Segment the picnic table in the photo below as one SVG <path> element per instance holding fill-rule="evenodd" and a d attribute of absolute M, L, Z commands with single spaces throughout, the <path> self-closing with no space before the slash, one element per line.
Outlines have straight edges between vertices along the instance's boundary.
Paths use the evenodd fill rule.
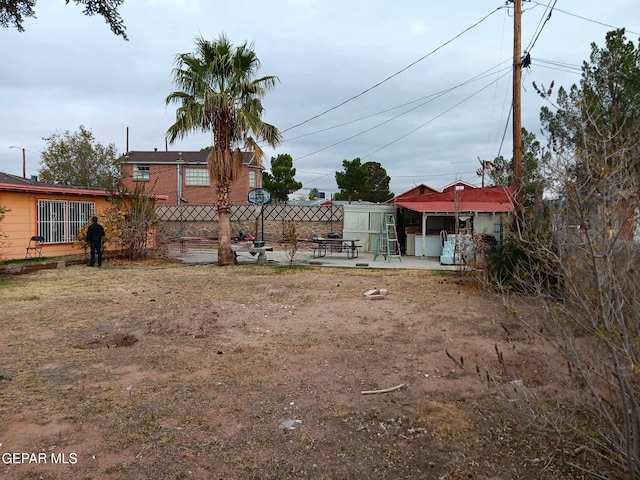
<path fill-rule="evenodd" d="M 348 260 L 349 259 L 358 257 L 358 250 L 362 245 L 358 245 L 359 239 L 331 238 L 314 237 L 312 240 L 313 258 L 325 257 L 328 249 L 331 254 L 335 251 L 340 252 L 346 252 Z"/>

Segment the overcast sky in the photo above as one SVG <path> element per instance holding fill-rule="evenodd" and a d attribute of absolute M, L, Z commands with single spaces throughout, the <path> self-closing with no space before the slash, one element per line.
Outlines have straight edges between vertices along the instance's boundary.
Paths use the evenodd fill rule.
<path fill-rule="evenodd" d="M 243 0 L 127 0 L 120 10 L 130 42 L 114 35 L 101 17 L 84 17 L 79 8 L 62 0 L 40 0 L 36 6 L 37 19 L 26 20 L 24 33 L 0 28 L 0 171 L 22 176 L 22 147 L 26 150 L 27 176 L 37 174 L 45 137 L 56 132 L 76 132 L 81 124 L 91 130 L 100 144 L 114 143 L 120 154 L 128 150 L 165 150 L 165 132 L 175 119 L 175 106 L 165 107 L 164 98 L 175 89 L 171 77 L 176 53 L 192 52 L 197 34 L 212 40 L 224 32 L 234 44 L 251 41 L 262 64 L 261 75 L 277 75 L 280 84 L 262 101 L 266 109 L 264 119 L 284 132 L 284 142 L 275 150 L 266 150 L 265 167 L 270 168 L 270 158 L 284 152 L 291 155 L 305 194 L 311 188 L 337 192 L 334 172 L 342 167 L 343 159 L 379 162 L 391 176 L 391 189 L 396 195 L 422 182 L 438 189 L 459 179 L 477 184 L 478 157 L 491 160 L 500 154 L 511 159 L 511 63 L 513 47 L 513 14 L 503 0 L 424 1 L 338 0 L 273 0 L 266 2 Z M 532 65 L 523 74 L 522 125 L 543 141 L 538 120 L 541 103 L 531 83 L 569 87 L 580 80 L 580 66 L 590 55 L 592 41 L 603 47 L 606 33 L 614 27 L 627 28 L 627 38 L 637 43 L 640 32 L 639 0 L 543 0 L 523 3 L 522 47 L 531 51 Z M 173 152 L 196 150 L 211 144 L 211 135 L 195 133 L 169 147 Z M 556 6 L 531 49 L 552 4 Z"/>

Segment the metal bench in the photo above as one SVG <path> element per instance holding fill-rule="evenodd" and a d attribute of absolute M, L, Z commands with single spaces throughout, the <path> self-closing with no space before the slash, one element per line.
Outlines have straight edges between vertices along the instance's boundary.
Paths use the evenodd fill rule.
<path fill-rule="evenodd" d="M 231 247 L 234 254 L 234 263 L 238 264 L 237 257 L 238 257 L 237 252 L 247 252 L 254 256 L 258 253 L 257 263 L 267 263 L 267 258 L 266 251 L 273 251 L 273 247 L 261 246 L 263 247 L 256 247 L 251 243 L 243 245 L 232 245 Z"/>
<path fill-rule="evenodd" d="M 362 248 L 362 245 L 352 244 L 343 244 L 343 251 L 347 251 L 347 258 L 357 258 L 359 253 L 359 248 Z"/>
<path fill-rule="evenodd" d="M 313 258 L 318 258 L 326 256 L 327 246 L 323 244 L 317 244 L 319 245 L 315 245 L 312 247 L 313 251 Z"/>

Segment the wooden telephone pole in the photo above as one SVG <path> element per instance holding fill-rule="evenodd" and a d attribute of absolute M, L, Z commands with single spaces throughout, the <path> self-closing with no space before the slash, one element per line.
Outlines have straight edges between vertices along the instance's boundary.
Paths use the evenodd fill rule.
<path fill-rule="evenodd" d="M 478 157 L 478 160 L 481 166 L 481 167 L 477 172 L 478 175 L 481 176 L 482 182 L 482 188 L 486 187 L 485 186 L 485 170 L 489 170 L 492 166 L 492 162 L 490 161 L 483 160 Z"/>
<path fill-rule="evenodd" d="M 521 37 L 522 0 L 512 0 L 514 5 L 514 38 L 513 61 L 513 163 L 513 182 L 515 207 L 515 230 L 520 233 L 523 222 L 523 200 L 522 177 L 522 143 L 521 134 L 522 130 L 521 121 L 521 80 L 522 76 Z"/>

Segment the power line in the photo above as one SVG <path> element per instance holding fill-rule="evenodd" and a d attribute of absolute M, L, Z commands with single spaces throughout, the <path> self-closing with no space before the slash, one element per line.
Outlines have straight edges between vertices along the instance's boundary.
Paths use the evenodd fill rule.
<path fill-rule="evenodd" d="M 305 124 L 326 114 L 358 98 L 368 92 L 378 87 L 412 67 L 418 63 L 424 60 L 433 54 L 458 38 L 470 30 L 481 24 L 488 18 L 500 9 L 505 8 L 504 6 L 500 6 L 486 15 L 480 20 L 474 24 L 460 32 L 449 40 L 434 49 L 425 55 L 400 70 L 374 85 L 351 97 L 335 106 L 328 109 L 319 114 L 311 117 L 280 132 L 284 133 Z"/>
<path fill-rule="evenodd" d="M 383 110 L 379 112 L 335 125 L 319 130 L 284 140 L 282 143 L 312 135 L 351 124 L 389 112 L 412 104 L 418 102 L 428 99 L 419 105 L 404 112 L 384 122 L 373 127 L 375 128 L 395 119 L 416 109 L 458 88 L 500 72 L 504 71 L 504 69 L 493 72 L 492 71 L 508 61 L 508 59 L 498 64 L 457 85 L 423 97 L 405 103 L 400 105 Z M 346 139 L 305 156 L 310 156 L 326 149 L 353 138 L 351 137 Z M 360 132 L 365 133 L 371 129 Z M 299 156 L 298 160 L 304 158 Z"/>
<path fill-rule="evenodd" d="M 509 71 L 501 76 L 497 79 L 491 82 L 451 107 L 433 118 L 400 137 L 372 152 L 360 158 L 362 159 L 366 158 L 393 144 L 411 134 L 442 116 L 465 102 L 487 88 L 500 80 L 510 73 L 511 69 L 509 66 Z M 334 145 L 344 142 L 355 136 L 353 136 L 349 138 L 341 141 L 317 151 L 302 157 L 298 157 L 298 160 L 327 149 Z M 334 170 L 334 171 L 324 174 L 305 183 L 307 185 L 334 173 L 338 170 Z M 366 132 L 360 132 L 356 136 Z M 368 129 L 367 131 L 372 129 Z"/>
<path fill-rule="evenodd" d="M 595 20 L 575 14 L 556 8 L 555 11 L 580 19 L 586 21 L 604 26 L 610 28 L 616 29 L 620 29 L 620 27 L 613 26 L 609 24 Z M 625 29 L 629 33 L 636 35 L 640 35 L 640 33 Z M 531 0 L 534 4 L 542 6 L 542 4 L 534 0 Z"/>
<path fill-rule="evenodd" d="M 538 25 L 535 30 L 534 32 L 534 36 L 535 38 L 536 34 L 543 24 L 544 23 L 545 15 L 549 7 L 549 5 L 545 6 L 545 10 L 539 21 Z M 523 13 L 527 11 L 532 10 L 537 7 L 537 5 L 529 9 L 525 9 L 523 5 Z M 527 51 L 529 47 L 527 47 L 526 49 L 525 47 L 525 52 Z"/>
<path fill-rule="evenodd" d="M 576 70 L 580 72 L 582 71 L 582 69 L 580 65 L 550 60 L 542 59 L 536 57 L 536 62 L 564 68 Z"/>
<path fill-rule="evenodd" d="M 580 74 L 581 72 L 580 70 L 576 71 L 575 69 L 568 69 L 555 67 L 547 65 L 536 65 L 539 67 L 561 72 L 576 74 Z"/>
<path fill-rule="evenodd" d="M 435 174 L 418 174 L 406 176 L 390 175 L 393 179 L 405 178 L 424 179 L 440 177 L 456 177 L 460 175 L 474 175 L 477 173 L 475 172 L 454 172 Z M 308 187 L 307 185 L 316 181 L 322 178 L 335 173 L 336 171 L 331 172 L 327 173 L 318 178 L 303 182 L 303 186 L 299 189 L 311 190 L 315 188 L 319 190 L 332 191 L 339 191 L 340 189 L 335 187 L 327 188 L 323 187 Z"/>
<path fill-rule="evenodd" d="M 452 91 L 473 81 L 484 78 L 489 75 L 481 76 L 485 73 L 492 70 L 497 67 L 492 67 L 479 75 L 456 86 L 440 92 L 433 97 L 426 101 L 393 117 L 348 137 L 305 155 L 299 157 L 295 160 L 300 160 L 311 156 L 338 145 L 346 142 L 375 129 L 411 112 Z M 511 67 L 507 67 L 509 68 L 498 71 L 498 73 L 505 70 L 511 71 Z M 498 81 L 504 75 L 493 82 L 488 85 L 490 85 Z M 443 113 L 449 112 L 448 110 Z M 433 120 L 439 117 L 435 117 Z"/>
<path fill-rule="evenodd" d="M 491 82 L 459 102 L 448 109 L 415 128 L 403 135 L 362 157 L 362 159 L 369 157 L 395 143 L 408 136 L 449 112 L 464 103 L 468 100 L 473 97 L 500 80 L 506 76 L 511 72 L 511 68 L 509 68 L 509 72 L 505 73 L 497 79 Z"/>
<path fill-rule="evenodd" d="M 505 128 L 500 145 L 497 156 L 495 157 L 499 157 L 501 153 L 501 150 L 503 146 L 508 128 L 512 112 L 513 112 L 513 102 L 510 109 L 509 108 L 509 113 L 505 124 Z"/>
<path fill-rule="evenodd" d="M 429 174 L 424 174 L 404 175 L 399 176 L 394 174 L 393 178 L 414 178 L 437 177 L 448 176 L 468 174 L 477 173 L 475 172 L 455 172 L 451 173 Z"/>
<path fill-rule="evenodd" d="M 546 24 L 551 18 L 554 8 L 558 0 L 554 0 L 553 5 L 549 8 L 548 4 L 545 10 L 545 14 L 548 9 L 548 13 L 546 19 L 543 14 L 544 22 L 541 18 L 541 26 L 540 23 L 537 29 L 537 33 L 529 45 L 525 50 L 526 55 L 530 55 L 531 51 L 533 48 L 544 28 Z"/>
<path fill-rule="evenodd" d="M 499 90 L 498 89 L 498 83 L 495 84 L 494 94 L 490 119 L 488 125 L 494 124 L 494 115 L 496 111 L 497 99 Z M 500 56 L 502 57 L 507 21 L 508 17 L 509 19 L 508 9 L 505 14 L 502 28 L 501 41 L 500 50 L 499 48 Z M 505 89 L 504 94 L 501 111 L 504 111 L 508 96 L 508 89 Z M 488 132 L 487 141 L 489 141 L 490 136 L 490 132 Z M 511 62 L 511 56 L 510 54 L 507 61 Z M 499 134 L 499 129 L 496 135 L 497 137 Z"/>

